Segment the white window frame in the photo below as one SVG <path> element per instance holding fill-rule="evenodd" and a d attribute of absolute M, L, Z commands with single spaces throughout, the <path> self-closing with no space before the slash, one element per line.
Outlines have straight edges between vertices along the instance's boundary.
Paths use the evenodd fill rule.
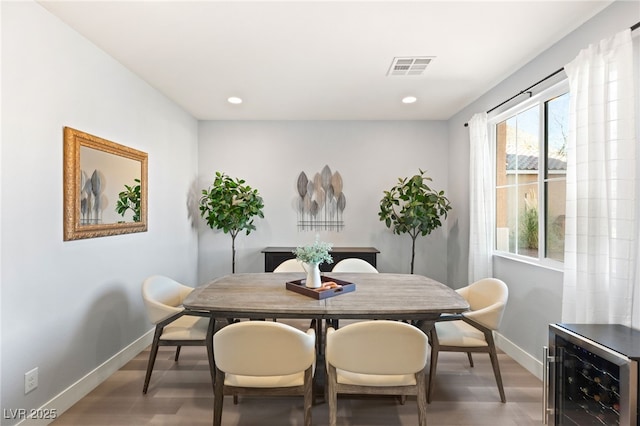
<path fill-rule="evenodd" d="M 494 200 L 496 192 L 496 125 L 505 120 L 538 104 L 540 118 L 539 129 L 540 157 L 538 171 L 538 212 L 545 212 L 538 215 L 538 258 L 534 257 L 498 250 L 494 240 L 492 252 L 494 256 L 502 257 L 559 271 L 564 271 L 564 262 L 545 257 L 546 249 L 546 227 L 545 220 L 546 216 L 545 203 L 547 196 L 545 189 L 545 177 L 544 170 L 540 165 L 546 165 L 546 145 L 544 135 L 544 112 L 545 102 L 555 97 L 569 92 L 569 81 L 565 78 L 561 81 L 556 83 L 514 106 L 490 116 L 488 120 L 488 131 L 491 143 L 492 153 L 492 164 Z M 496 229 L 497 206 L 493 205 L 493 224 L 494 234 Z"/>

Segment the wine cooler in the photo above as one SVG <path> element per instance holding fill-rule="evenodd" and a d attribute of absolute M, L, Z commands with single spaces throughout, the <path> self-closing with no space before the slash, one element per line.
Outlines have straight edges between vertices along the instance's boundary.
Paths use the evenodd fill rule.
<path fill-rule="evenodd" d="M 550 324 L 549 329 L 549 346 L 545 347 L 544 364 L 544 423 L 559 426 L 618 425 L 625 426 L 640 426 L 638 412 L 638 360 L 640 360 L 640 331 L 619 325 L 597 324 Z"/>

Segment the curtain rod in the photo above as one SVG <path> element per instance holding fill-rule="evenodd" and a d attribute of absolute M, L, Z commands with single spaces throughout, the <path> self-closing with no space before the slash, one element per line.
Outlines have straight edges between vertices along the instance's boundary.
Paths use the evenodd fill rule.
<path fill-rule="evenodd" d="M 522 90 L 515 95 L 509 98 L 497 105 L 487 111 L 489 113 L 504 105 L 519 96 L 523 94 L 528 93 L 530 98 L 532 96 L 532 92 L 529 90 L 531 89 L 547 80 L 564 71 L 564 67 L 557 70 L 540 80 L 526 88 Z M 464 127 L 468 127 L 468 123 L 464 123 Z"/>
<path fill-rule="evenodd" d="M 529 90 L 549 79 L 564 71 L 564 67 L 557 70 L 540 80 L 523 90 L 499 104 L 488 110 L 487 113 L 489 113 L 493 111 L 514 99 L 519 96 L 523 94 L 528 93 L 530 98 L 532 96 L 532 92 Z M 640 28 L 640 21 L 629 28 L 633 31 Z M 468 127 L 468 123 L 464 123 L 464 127 Z"/>

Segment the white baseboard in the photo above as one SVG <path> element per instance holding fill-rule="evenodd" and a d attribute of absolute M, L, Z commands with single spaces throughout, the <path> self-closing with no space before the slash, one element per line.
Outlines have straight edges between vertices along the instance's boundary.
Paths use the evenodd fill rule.
<path fill-rule="evenodd" d="M 543 371 L 542 362 L 537 359 L 509 340 L 500 334 L 498 333 L 494 333 L 495 345 L 530 372 L 541 380 L 543 377 Z"/>
<path fill-rule="evenodd" d="M 152 343 L 155 328 L 149 331 L 83 377 L 46 403 L 35 412 L 49 414 L 54 413 L 58 417 L 108 378 Z M 44 426 L 49 424 L 55 419 L 40 419 L 28 418 L 16 424 L 19 426 Z"/>

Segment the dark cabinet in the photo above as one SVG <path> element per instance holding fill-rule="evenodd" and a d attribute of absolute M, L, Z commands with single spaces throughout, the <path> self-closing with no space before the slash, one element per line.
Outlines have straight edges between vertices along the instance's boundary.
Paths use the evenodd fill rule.
<path fill-rule="evenodd" d="M 341 260 L 348 258 L 359 258 L 366 261 L 376 268 L 376 262 L 379 251 L 373 247 L 334 247 L 330 253 L 333 259 L 333 264 L 322 263 L 319 268 L 323 272 L 330 272 L 335 264 Z M 265 272 L 272 272 L 281 263 L 286 260 L 295 258 L 293 251 L 296 247 L 268 247 L 261 251 L 265 256 Z"/>

